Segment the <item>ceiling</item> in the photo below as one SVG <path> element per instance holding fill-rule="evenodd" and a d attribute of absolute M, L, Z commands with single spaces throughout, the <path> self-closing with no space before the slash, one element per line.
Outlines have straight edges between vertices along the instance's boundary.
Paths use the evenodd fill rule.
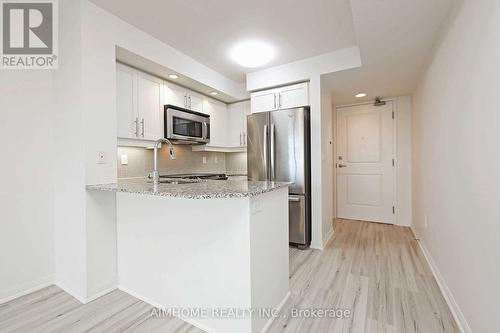
<path fill-rule="evenodd" d="M 203 64 L 238 82 L 245 82 L 245 74 L 249 72 L 275 66 L 356 45 L 356 37 L 353 25 L 349 0 L 315 0 L 311 1 L 295 0 L 227 0 L 207 1 L 185 0 L 90 0 L 97 5 L 191 57 Z M 274 60 L 265 66 L 252 69 L 243 68 L 233 62 L 228 56 L 229 50 L 235 43 L 247 39 L 260 39 L 266 41 L 275 47 L 277 53 Z"/>
<path fill-rule="evenodd" d="M 184 0 L 90 0 L 99 6 L 184 53 L 201 63 L 238 82 L 244 83 L 246 73 L 357 45 L 360 49 L 363 66 L 359 68 L 323 75 L 322 79 L 332 92 L 336 106 L 372 100 L 377 96 L 388 97 L 412 94 L 426 68 L 434 47 L 454 9 L 463 0 L 251 0 L 228 0 L 206 1 Z M 265 40 L 276 47 L 277 55 L 272 62 L 260 68 L 248 69 L 236 65 L 228 56 L 229 50 L 236 42 L 249 38 Z M 361 91 L 368 94 L 365 98 L 358 99 L 353 96 Z"/>
<path fill-rule="evenodd" d="M 454 9 L 461 1 L 451 0 L 351 0 L 353 19 L 355 27 L 363 65 L 355 69 L 328 74 L 323 77 L 323 83 L 328 85 L 333 94 L 336 106 L 372 100 L 377 96 L 388 97 L 411 95 L 415 89 L 430 60 L 434 47 Z M 366 98 L 355 98 L 354 94 L 367 93 Z"/>

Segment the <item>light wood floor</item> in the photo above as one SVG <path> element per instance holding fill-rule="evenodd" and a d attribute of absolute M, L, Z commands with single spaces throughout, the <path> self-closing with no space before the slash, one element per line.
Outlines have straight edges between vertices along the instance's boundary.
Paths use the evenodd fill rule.
<path fill-rule="evenodd" d="M 282 310 L 283 316 L 275 320 L 269 332 L 423 332 L 459 332 L 447 305 L 412 233 L 409 228 L 355 221 L 337 220 L 334 225 L 335 231 L 334 236 L 324 251 L 290 249 L 290 287 L 292 295 Z M 0 305 L 0 332 L 172 332 L 181 333 L 204 332 L 176 318 L 157 319 L 150 316 L 152 307 L 119 290 L 110 293 L 90 303 L 83 305 L 55 285 Z M 326 319 L 294 318 L 290 316 L 292 308 L 308 309 L 313 308 L 338 308 L 351 310 L 353 315 L 347 319 Z"/>

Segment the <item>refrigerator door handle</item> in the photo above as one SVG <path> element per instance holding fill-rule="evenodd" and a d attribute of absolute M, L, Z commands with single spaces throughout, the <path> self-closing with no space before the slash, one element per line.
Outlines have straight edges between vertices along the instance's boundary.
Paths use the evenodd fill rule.
<path fill-rule="evenodd" d="M 275 169 L 275 126 L 273 122 L 271 125 L 270 133 L 271 131 L 271 136 L 270 151 L 271 155 L 270 159 L 271 165 L 271 180 L 275 180 L 276 176 Z"/>
<path fill-rule="evenodd" d="M 269 178 L 268 173 L 268 168 L 267 164 L 268 154 L 267 150 L 268 144 L 268 125 L 264 125 L 263 137 L 264 147 L 264 171 L 266 175 L 266 178 Z"/>

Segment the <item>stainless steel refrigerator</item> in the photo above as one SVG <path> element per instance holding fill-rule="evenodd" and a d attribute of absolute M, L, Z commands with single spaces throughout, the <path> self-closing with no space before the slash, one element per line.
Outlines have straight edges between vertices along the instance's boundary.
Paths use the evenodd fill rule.
<path fill-rule="evenodd" d="M 289 242 L 302 248 L 308 247 L 310 243 L 311 228 L 310 151 L 310 112 L 309 107 L 298 108 L 250 114 L 247 118 L 247 133 L 248 137 L 247 146 L 248 154 L 247 163 L 249 180 L 274 181 L 283 181 L 292 183 L 289 189 Z"/>

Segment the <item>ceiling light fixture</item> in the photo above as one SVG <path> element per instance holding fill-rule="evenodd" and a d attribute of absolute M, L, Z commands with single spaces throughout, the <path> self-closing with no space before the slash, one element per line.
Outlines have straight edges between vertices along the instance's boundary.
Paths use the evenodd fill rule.
<path fill-rule="evenodd" d="M 174 74 L 169 74 L 169 78 L 173 79 L 177 79 L 180 77 L 178 75 Z"/>
<path fill-rule="evenodd" d="M 210 94 L 216 96 L 214 95 L 218 95 L 218 92 L 216 91 L 211 91 Z"/>
<path fill-rule="evenodd" d="M 365 93 L 359 93 L 355 95 L 356 98 L 360 98 L 365 97 L 368 95 Z"/>
<path fill-rule="evenodd" d="M 262 41 L 252 40 L 244 41 L 237 44 L 230 50 L 230 56 L 235 62 L 244 67 L 251 68 L 259 67 L 266 64 L 274 58 L 275 52 L 273 48 L 267 43 Z"/>

